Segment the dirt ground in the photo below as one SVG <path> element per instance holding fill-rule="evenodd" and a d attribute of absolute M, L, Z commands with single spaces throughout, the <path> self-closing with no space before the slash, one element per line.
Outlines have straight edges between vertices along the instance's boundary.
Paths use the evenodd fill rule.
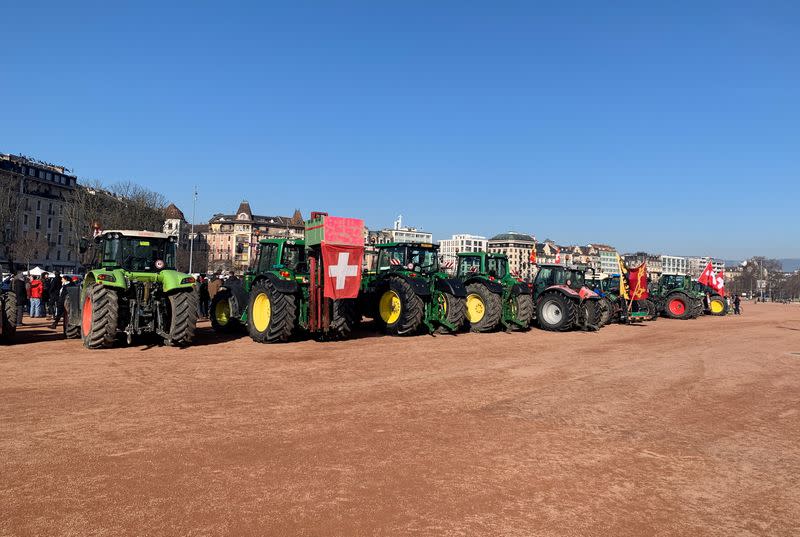
<path fill-rule="evenodd" d="M 139 346 L 87 352 L 78 341 L 65 341 L 39 323 L 20 330 L 16 345 L 0 347 L 0 535 L 164 535 L 409 535 L 800 536 L 800 305 L 746 304 L 743 316 L 606 327 L 598 333 L 507 333 L 405 338 L 377 337 L 366 328 L 355 340 L 332 343 L 308 341 L 279 345 L 259 345 L 246 338 L 220 338 L 202 322 L 197 346 L 186 349 Z"/>

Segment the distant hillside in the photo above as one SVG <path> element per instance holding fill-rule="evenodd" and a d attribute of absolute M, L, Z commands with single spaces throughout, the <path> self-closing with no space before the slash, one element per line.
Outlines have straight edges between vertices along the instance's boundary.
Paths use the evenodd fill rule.
<path fill-rule="evenodd" d="M 778 259 L 781 263 L 784 272 L 792 272 L 800 270 L 800 259 L 794 258 L 790 258 L 786 259 Z"/>

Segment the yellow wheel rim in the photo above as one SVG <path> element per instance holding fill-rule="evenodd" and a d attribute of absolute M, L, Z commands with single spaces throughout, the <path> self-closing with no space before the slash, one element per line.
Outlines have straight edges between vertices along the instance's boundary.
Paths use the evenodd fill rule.
<path fill-rule="evenodd" d="M 379 315 L 384 322 L 388 324 L 394 324 L 400 318 L 402 307 L 401 300 L 398 294 L 391 290 L 384 292 L 379 301 Z"/>
<path fill-rule="evenodd" d="M 230 306 L 229 301 L 226 299 L 221 301 L 216 304 L 214 313 L 216 320 L 219 325 L 224 326 L 228 324 L 230 316 Z"/>
<path fill-rule="evenodd" d="M 477 323 L 481 321 L 485 314 L 485 304 L 479 295 L 472 293 L 467 296 L 466 303 L 466 317 L 470 323 Z"/>
<path fill-rule="evenodd" d="M 253 303 L 253 310 L 252 315 L 254 327 L 260 332 L 264 332 L 267 328 L 271 319 L 271 303 L 267 294 L 262 292 L 257 295 Z"/>
<path fill-rule="evenodd" d="M 710 301 L 710 309 L 712 313 L 717 314 L 722 313 L 724 310 L 724 304 L 721 300 L 715 299 Z"/>

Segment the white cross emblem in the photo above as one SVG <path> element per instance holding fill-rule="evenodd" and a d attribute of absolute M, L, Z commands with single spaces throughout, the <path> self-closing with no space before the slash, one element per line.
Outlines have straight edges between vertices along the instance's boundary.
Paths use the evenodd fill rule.
<path fill-rule="evenodd" d="M 344 288 L 347 277 L 355 277 L 358 273 L 358 265 L 348 265 L 349 256 L 349 252 L 340 252 L 338 255 L 338 259 L 337 264 L 328 267 L 328 275 L 331 277 L 336 279 L 335 288 L 337 290 L 345 289 Z"/>

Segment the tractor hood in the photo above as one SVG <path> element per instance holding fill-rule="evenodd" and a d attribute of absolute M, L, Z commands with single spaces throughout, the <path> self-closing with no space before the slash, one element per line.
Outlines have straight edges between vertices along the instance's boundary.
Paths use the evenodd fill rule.
<path fill-rule="evenodd" d="M 127 287 L 129 281 L 151 282 L 160 284 L 165 292 L 183 288 L 192 288 L 194 282 L 194 278 L 187 274 L 170 269 L 164 270 L 157 272 L 129 272 L 118 268 L 113 269 L 97 269 L 89 272 L 84 282 L 84 286 L 94 283 L 99 283 L 110 286 L 123 289 Z"/>

